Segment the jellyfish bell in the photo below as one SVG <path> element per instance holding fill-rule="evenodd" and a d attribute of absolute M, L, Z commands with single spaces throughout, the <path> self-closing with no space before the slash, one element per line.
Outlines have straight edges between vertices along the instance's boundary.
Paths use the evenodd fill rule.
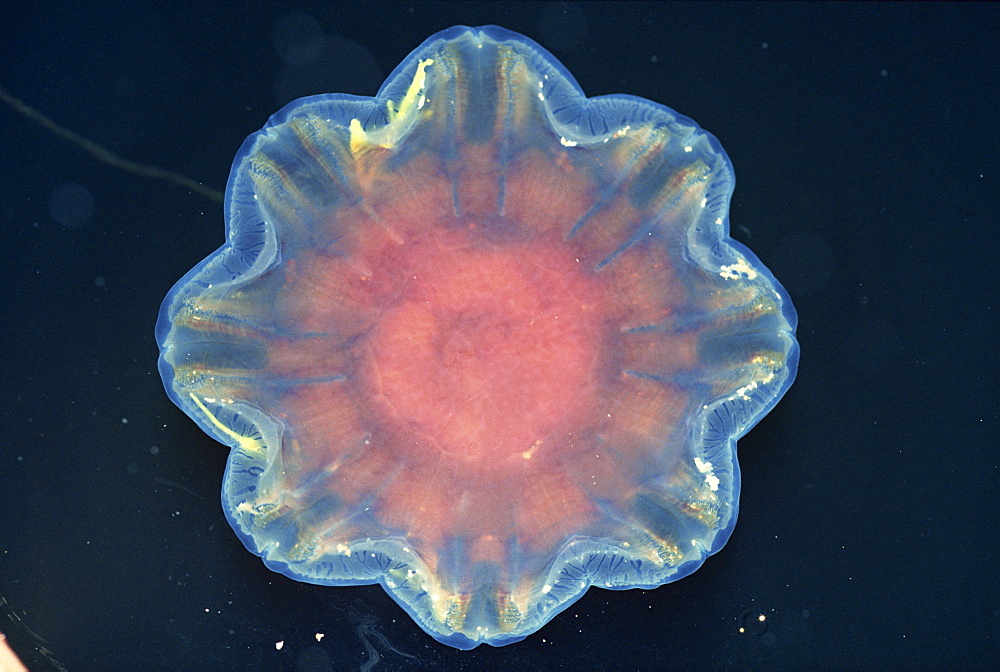
<path fill-rule="evenodd" d="M 235 532 L 269 567 L 297 580 L 328 585 L 379 583 L 435 639 L 458 648 L 510 644 L 536 631 L 593 585 L 608 588 L 655 587 L 687 575 L 724 544 L 735 524 L 739 486 L 735 442 L 779 400 L 795 377 L 795 313 L 783 288 L 747 249 L 729 237 L 728 206 L 733 187 L 732 166 L 716 139 L 667 107 L 626 95 L 588 99 L 556 59 L 528 39 L 497 27 L 455 27 L 431 37 L 399 66 L 372 100 L 334 94 L 292 102 L 247 140 L 237 156 L 227 191 L 227 243 L 188 273 L 166 296 L 157 325 L 161 374 L 170 397 L 208 433 L 231 447 L 222 500 Z"/>

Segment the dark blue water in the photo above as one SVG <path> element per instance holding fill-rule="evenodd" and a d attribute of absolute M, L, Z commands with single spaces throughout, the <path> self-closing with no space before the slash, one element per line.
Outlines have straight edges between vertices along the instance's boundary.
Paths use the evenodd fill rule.
<path fill-rule="evenodd" d="M 160 301 L 174 281 L 223 242 L 223 206 L 208 196 L 97 157 L 6 105 L 0 106 L 0 512 L 0 629 L 32 670 L 235 669 L 313 670 L 560 669 L 989 668 L 999 665 L 1000 597 L 998 585 L 997 312 L 1000 64 L 1000 10 L 995 5 L 435 4 L 111 4 L 39 3 L 0 9 L 0 87 L 59 123 L 129 161 L 159 166 L 221 190 L 241 141 L 293 97 L 327 91 L 374 95 L 385 76 L 429 34 L 451 25 L 496 23 L 530 36 L 559 58 L 588 95 L 631 93 L 667 104 L 717 136 L 734 163 L 737 184 L 731 210 L 732 234 L 754 251 L 788 289 L 798 310 L 801 357 L 797 381 L 782 402 L 738 445 L 743 482 L 739 522 L 727 547 L 690 577 L 654 591 L 593 590 L 538 633 L 510 647 L 459 652 L 430 640 L 378 587 L 328 588 L 297 583 L 271 572 L 242 546 L 226 522 L 218 499 L 227 450 L 209 438 L 168 401 L 159 379 L 152 331 Z"/>

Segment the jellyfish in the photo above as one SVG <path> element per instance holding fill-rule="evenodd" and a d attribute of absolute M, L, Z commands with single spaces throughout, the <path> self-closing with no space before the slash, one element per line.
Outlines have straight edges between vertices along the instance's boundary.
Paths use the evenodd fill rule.
<path fill-rule="evenodd" d="M 210 435 L 231 447 L 221 495 L 226 516 L 243 543 L 272 569 L 300 581 L 323 585 L 380 584 L 423 630 L 440 642 L 461 649 L 514 643 L 536 631 L 594 586 L 610 589 L 655 588 L 691 573 L 726 543 L 736 521 L 739 487 L 736 441 L 776 404 L 794 379 L 797 360 L 796 317 L 787 293 L 750 251 L 729 237 L 728 206 L 734 185 L 732 165 L 717 140 L 690 120 L 656 103 L 623 94 L 587 99 L 571 75 L 539 45 L 504 28 L 459 26 L 431 36 L 396 68 L 374 98 L 320 94 L 290 103 L 243 143 L 226 188 L 227 242 L 182 278 L 165 297 L 156 327 L 161 375 L 170 398 Z"/>

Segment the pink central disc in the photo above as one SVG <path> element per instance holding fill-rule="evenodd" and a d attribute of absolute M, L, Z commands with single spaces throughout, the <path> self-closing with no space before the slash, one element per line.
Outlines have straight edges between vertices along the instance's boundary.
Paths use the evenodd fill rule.
<path fill-rule="evenodd" d="M 380 393 L 392 408 L 395 421 L 432 439 L 444 451 L 474 459 L 530 454 L 581 423 L 595 401 L 593 390 L 603 333 L 598 286 L 559 245 L 537 243 L 504 247 L 436 239 L 408 246 L 405 264 L 406 280 L 401 299 L 385 312 L 370 341 Z"/>

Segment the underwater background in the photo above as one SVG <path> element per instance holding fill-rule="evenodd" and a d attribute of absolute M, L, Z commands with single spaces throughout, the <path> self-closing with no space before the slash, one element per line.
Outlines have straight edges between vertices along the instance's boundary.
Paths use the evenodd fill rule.
<path fill-rule="evenodd" d="M 0 106 L 0 301 L 0 629 L 30 670 L 233 669 L 296 670 L 578 669 L 629 670 L 748 668 L 987 669 L 999 665 L 998 508 L 997 320 L 1000 61 L 1000 9 L 995 4 L 547 3 L 37 3 L 0 8 L 0 84 L 9 101 Z M 742 482 L 739 521 L 727 546 L 690 577 L 655 590 L 592 590 L 537 633 L 514 645 L 461 652 L 436 643 L 377 586 L 331 588 L 298 583 L 270 571 L 233 535 L 218 501 L 228 449 L 207 436 L 168 400 L 159 378 L 153 328 L 161 300 L 175 281 L 224 241 L 221 193 L 238 147 L 283 105 L 300 96 L 333 92 L 372 96 L 392 69 L 432 33 L 456 24 L 496 24 L 524 34 L 553 52 L 589 96 L 624 92 L 668 105 L 716 136 L 733 162 L 737 184 L 730 211 L 732 236 L 750 247 L 787 289 L 798 313 L 801 354 L 797 380 L 780 404 L 738 443 Z"/>

